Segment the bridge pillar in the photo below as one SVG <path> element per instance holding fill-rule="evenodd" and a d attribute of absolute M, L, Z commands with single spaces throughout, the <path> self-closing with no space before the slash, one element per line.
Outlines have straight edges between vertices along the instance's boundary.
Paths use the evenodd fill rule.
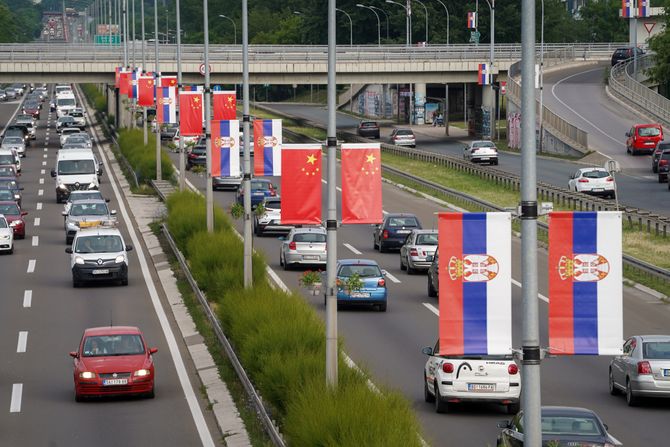
<path fill-rule="evenodd" d="M 495 92 L 490 84 L 481 86 L 482 90 L 482 107 L 486 108 L 489 112 L 488 119 L 488 126 L 489 131 L 487 136 L 492 139 L 494 138 L 493 132 L 495 120 L 496 100 L 495 96 Z"/>
<path fill-rule="evenodd" d="M 415 86 L 414 100 L 415 98 L 414 106 L 415 122 L 417 125 L 421 125 L 425 124 L 425 110 L 426 88 L 426 83 L 416 83 Z"/>
<path fill-rule="evenodd" d="M 106 96 L 107 100 L 107 116 L 117 116 L 116 109 L 116 99 L 115 90 L 113 86 L 106 84 L 104 92 Z"/>

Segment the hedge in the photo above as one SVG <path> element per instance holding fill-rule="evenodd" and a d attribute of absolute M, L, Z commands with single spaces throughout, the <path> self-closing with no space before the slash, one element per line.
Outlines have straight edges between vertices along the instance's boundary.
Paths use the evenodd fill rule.
<path fill-rule="evenodd" d="M 107 103 L 105 97 L 98 89 L 95 84 L 82 84 L 81 87 L 85 95 L 93 106 L 96 111 L 101 114 L 105 112 L 107 107 Z"/>
<path fill-rule="evenodd" d="M 155 178 L 156 170 L 156 149 L 155 136 L 152 132 L 148 136 L 148 145 L 144 145 L 142 129 L 122 129 L 119 133 L 118 140 L 119 148 L 121 152 L 133 168 L 139 183 L 149 184 L 150 180 Z M 161 153 L 162 178 L 168 180 L 173 180 L 175 172 L 171 160 L 167 154 Z"/>

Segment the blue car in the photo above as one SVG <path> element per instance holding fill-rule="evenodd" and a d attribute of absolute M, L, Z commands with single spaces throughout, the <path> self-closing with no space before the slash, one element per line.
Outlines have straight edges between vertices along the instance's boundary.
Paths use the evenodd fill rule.
<path fill-rule="evenodd" d="M 409 234 L 415 229 L 422 229 L 420 221 L 414 214 L 406 213 L 390 213 L 385 215 L 381 224 L 376 225 L 373 236 L 373 243 L 374 249 L 378 249 L 381 253 L 391 249 L 400 249 L 404 244 Z"/>
<path fill-rule="evenodd" d="M 385 312 L 387 309 L 387 290 L 383 272 L 376 261 L 365 259 L 346 259 L 338 261 L 337 270 L 337 299 L 338 305 L 342 304 L 349 305 L 365 305 L 376 306 L 379 311 Z M 358 274 L 363 284 L 362 288 L 355 290 L 347 290 L 347 282 L 354 274 Z"/>
<path fill-rule="evenodd" d="M 253 209 L 267 197 L 277 197 L 277 188 L 270 180 L 264 179 L 251 179 L 251 204 Z M 242 183 L 237 191 L 237 201 L 239 204 L 243 204 L 244 194 L 244 183 Z"/>

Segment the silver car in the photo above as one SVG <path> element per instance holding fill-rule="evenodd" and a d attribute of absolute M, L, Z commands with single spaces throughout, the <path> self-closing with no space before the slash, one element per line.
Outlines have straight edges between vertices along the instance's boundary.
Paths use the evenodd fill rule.
<path fill-rule="evenodd" d="M 262 204 L 264 208 L 264 213 L 259 216 L 255 216 L 253 226 L 255 236 L 262 236 L 268 232 L 272 232 L 277 233 L 281 232 L 286 233 L 290 231 L 294 226 L 290 225 L 281 224 L 281 197 L 268 197 L 263 200 Z"/>
<path fill-rule="evenodd" d="M 670 398 L 670 335 L 643 335 L 630 337 L 623 345 L 623 355 L 617 356 L 611 361 L 609 371 L 609 386 L 610 392 L 613 396 L 625 391 L 627 404 L 632 407 L 639 403 L 640 398 L 647 397 Z"/>
<path fill-rule="evenodd" d="M 432 230 L 414 229 L 408 236 L 400 250 L 400 266 L 401 270 L 407 270 L 408 274 L 411 274 L 418 270 L 427 271 L 432 263 L 433 258 L 438 245 L 438 234 L 437 230 Z"/>
<path fill-rule="evenodd" d="M 464 147 L 463 157 L 468 160 L 474 163 L 488 163 L 494 165 L 498 165 L 498 151 L 496 146 L 492 141 L 486 140 L 476 140 L 478 141 L 473 141 Z"/>
<path fill-rule="evenodd" d="M 394 145 L 416 147 L 416 139 L 412 129 L 408 128 L 395 128 L 392 132 L 390 138 L 390 143 Z"/>
<path fill-rule="evenodd" d="M 282 239 L 282 243 L 280 249 L 280 264 L 285 270 L 289 270 L 293 265 L 326 265 L 326 229 L 322 227 L 303 227 L 292 229 L 286 237 Z"/>
<path fill-rule="evenodd" d="M 8 136 L 3 139 L 0 148 L 8 150 L 15 150 L 17 154 L 21 157 L 26 157 L 26 147 L 24 138 L 13 136 Z"/>
<path fill-rule="evenodd" d="M 74 202 L 67 212 L 63 210 L 62 215 L 66 218 L 64 223 L 66 243 L 71 244 L 77 233 L 80 229 L 87 228 L 94 228 L 104 226 L 108 227 L 116 225 L 116 210 L 109 210 L 105 200 L 98 200 L 90 199 Z"/>

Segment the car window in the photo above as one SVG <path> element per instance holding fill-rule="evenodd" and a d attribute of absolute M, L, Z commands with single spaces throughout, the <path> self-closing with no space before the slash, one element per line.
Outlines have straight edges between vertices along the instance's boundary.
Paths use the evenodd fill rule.
<path fill-rule="evenodd" d="M 132 355 L 139 355 L 145 353 L 144 346 L 141 337 L 136 334 L 120 334 L 116 335 L 90 336 L 85 338 L 83 345 L 83 357 Z"/>
<path fill-rule="evenodd" d="M 76 253 L 84 254 L 91 253 L 110 253 L 123 251 L 123 245 L 121 237 L 117 235 L 97 235 L 93 236 L 88 236 L 78 237 L 74 251 Z"/>
<path fill-rule="evenodd" d="M 2 218 L 0 220 L 0 228 L 6 228 L 8 227 L 6 219 Z"/>
<path fill-rule="evenodd" d="M 8 189 L 0 189 L 0 200 L 3 201 L 12 201 L 16 198 L 14 196 L 14 192 Z"/>
<path fill-rule="evenodd" d="M 600 436 L 603 434 L 597 421 L 591 417 L 550 416 L 542 416 L 542 434 L 561 435 Z"/>
<path fill-rule="evenodd" d="M 293 242 L 301 242 L 322 243 L 326 243 L 326 235 L 319 233 L 296 233 L 293 237 Z"/>
<path fill-rule="evenodd" d="M 670 342 L 643 342 L 643 358 L 648 359 L 655 359 L 670 360 Z"/>
<path fill-rule="evenodd" d="M 266 209 L 279 210 L 281 209 L 281 201 L 279 200 L 267 200 L 264 205 Z"/>
<path fill-rule="evenodd" d="M 639 127 L 638 132 L 639 136 L 646 137 L 659 136 L 661 132 L 659 128 L 655 127 Z"/>
<path fill-rule="evenodd" d="M 103 198 L 101 193 L 97 191 L 93 191 L 89 192 L 84 192 L 73 194 L 72 193 L 67 201 L 72 202 L 78 200 L 82 200 L 101 199 Z"/>
<path fill-rule="evenodd" d="M 107 215 L 108 213 L 107 205 L 104 203 L 75 203 L 70 210 L 70 214 L 73 216 L 86 216 L 93 215 L 98 216 Z"/>
<path fill-rule="evenodd" d="M 0 204 L 0 214 L 9 215 L 19 215 L 19 209 L 17 204 Z"/>
<path fill-rule="evenodd" d="M 381 271 L 377 265 L 355 264 L 357 265 L 345 265 L 341 267 L 339 273 L 338 271 L 338 276 L 345 277 L 349 277 L 357 273 L 361 278 L 368 277 L 378 277 L 382 276 Z"/>
<path fill-rule="evenodd" d="M 608 177 L 609 175 L 610 174 L 606 171 L 602 170 L 595 170 L 591 171 L 584 171 L 582 175 L 585 178 L 590 178 L 595 179 Z"/>
<path fill-rule="evenodd" d="M 252 180 L 251 185 L 251 190 L 254 191 L 264 190 L 268 189 L 267 183 L 265 182 L 253 182 Z"/>
<path fill-rule="evenodd" d="M 416 244 L 419 245 L 426 245 L 437 246 L 438 242 L 438 235 L 436 234 L 419 234 L 418 236 L 417 234 Z"/>
<path fill-rule="evenodd" d="M 387 226 L 390 227 L 418 227 L 418 223 L 415 217 L 393 217 L 389 218 Z"/>
<path fill-rule="evenodd" d="M 95 172 L 95 162 L 92 160 L 61 160 L 58 164 L 58 174 L 63 175 L 88 174 L 91 174 Z"/>
<path fill-rule="evenodd" d="M 16 181 L 12 180 L 0 180 L 0 189 L 17 189 L 18 187 Z"/>
<path fill-rule="evenodd" d="M 0 157 L 0 164 L 14 164 L 15 162 L 14 156 L 11 154 L 1 154 Z"/>
<path fill-rule="evenodd" d="M 2 143 L 5 144 L 5 143 L 10 144 L 21 144 L 25 141 L 22 138 L 18 137 L 6 137 L 3 141 Z"/>
<path fill-rule="evenodd" d="M 670 151 L 664 151 L 661 155 L 661 157 L 660 158 L 664 160 L 670 160 Z"/>
<path fill-rule="evenodd" d="M 363 122 L 359 125 L 363 128 L 373 127 L 377 127 L 377 123 L 375 122 Z"/>
<path fill-rule="evenodd" d="M 397 135 L 406 135 L 413 136 L 413 131 L 410 129 L 397 129 L 396 134 Z"/>
<path fill-rule="evenodd" d="M 495 146 L 492 142 L 484 141 L 477 141 L 479 142 L 474 142 L 473 141 L 472 146 L 476 148 L 485 147 L 495 147 Z"/>

